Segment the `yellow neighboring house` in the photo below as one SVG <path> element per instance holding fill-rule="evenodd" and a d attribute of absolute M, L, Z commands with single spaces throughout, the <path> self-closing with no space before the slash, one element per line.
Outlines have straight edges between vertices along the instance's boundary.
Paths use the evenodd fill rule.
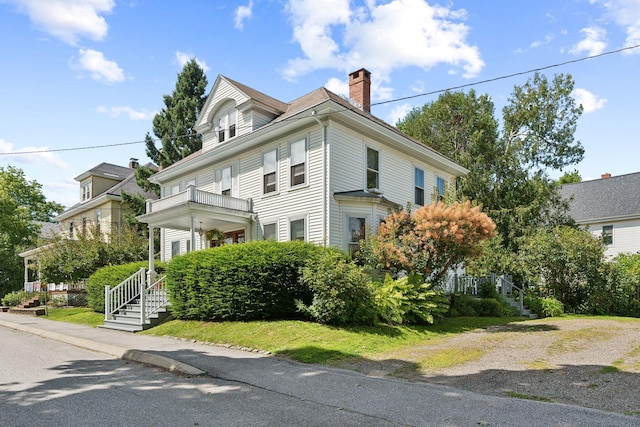
<path fill-rule="evenodd" d="M 79 202 L 58 215 L 54 220 L 59 223 L 62 235 L 70 239 L 76 239 L 79 235 L 88 233 L 95 229 L 107 236 L 114 230 L 122 226 L 125 214 L 129 208 L 122 198 L 122 193 L 143 195 L 147 199 L 156 199 L 155 194 L 144 191 L 135 181 L 135 169 L 138 165 L 137 159 L 131 158 L 128 168 L 108 163 L 102 163 L 74 178 L 80 183 Z"/>
<path fill-rule="evenodd" d="M 140 194 L 146 199 L 157 199 L 156 195 L 143 190 L 135 181 L 135 169 L 138 165 L 137 159 L 132 158 L 127 167 L 106 163 L 102 163 L 74 178 L 80 183 L 79 202 L 54 218 L 55 226 L 59 228 L 59 234 L 70 239 L 77 239 L 80 235 L 97 230 L 102 233 L 108 238 L 111 232 L 121 227 L 124 220 L 124 214 L 128 212 L 129 206 L 122 199 L 122 192 L 133 195 Z M 19 254 L 24 259 L 25 269 L 24 289 L 28 291 L 39 291 L 43 289 L 37 273 L 33 281 L 29 281 L 29 262 L 37 262 L 39 253 L 46 251 L 49 245 L 45 245 Z M 68 298 L 67 294 L 78 292 L 84 292 L 84 284 L 49 283 L 46 288 L 53 293 L 59 293 Z M 155 165 L 149 164 L 146 166 L 155 168 Z"/>

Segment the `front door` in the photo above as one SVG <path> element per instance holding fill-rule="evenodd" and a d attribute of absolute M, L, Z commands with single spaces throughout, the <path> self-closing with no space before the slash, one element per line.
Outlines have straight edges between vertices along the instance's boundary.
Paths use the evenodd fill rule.
<path fill-rule="evenodd" d="M 225 233 L 225 238 L 224 243 L 226 244 L 243 243 L 245 242 L 245 230 L 236 230 L 238 231 L 234 231 Z"/>

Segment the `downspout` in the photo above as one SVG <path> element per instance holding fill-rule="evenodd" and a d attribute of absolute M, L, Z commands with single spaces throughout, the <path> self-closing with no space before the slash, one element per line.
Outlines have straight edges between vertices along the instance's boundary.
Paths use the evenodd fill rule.
<path fill-rule="evenodd" d="M 324 237 L 323 240 L 323 245 L 327 246 L 329 242 L 329 231 L 327 227 L 327 201 L 328 197 L 327 192 L 328 185 L 327 180 L 328 175 L 327 170 L 327 153 L 326 134 L 327 126 L 322 123 L 316 116 L 316 111 L 312 110 L 312 118 L 321 126 L 322 140 L 322 159 L 323 163 L 322 172 L 323 194 L 322 201 L 322 224 Z"/>

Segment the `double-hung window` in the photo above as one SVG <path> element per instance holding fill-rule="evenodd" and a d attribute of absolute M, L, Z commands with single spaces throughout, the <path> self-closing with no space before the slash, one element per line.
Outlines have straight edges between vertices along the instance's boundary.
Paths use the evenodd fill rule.
<path fill-rule="evenodd" d="M 290 221 L 290 240 L 293 241 L 297 240 L 304 241 L 305 239 L 305 218 Z"/>
<path fill-rule="evenodd" d="M 613 245 L 613 225 L 607 225 L 602 227 L 602 241 L 604 245 Z"/>
<path fill-rule="evenodd" d="M 306 139 L 300 140 L 290 144 L 290 185 L 293 186 L 304 184 L 306 181 Z"/>
<path fill-rule="evenodd" d="M 348 242 L 349 252 L 352 254 L 358 250 L 359 248 L 360 241 L 365 238 L 365 225 L 366 223 L 365 218 L 357 217 L 348 217 L 348 237 L 349 241 Z"/>
<path fill-rule="evenodd" d="M 273 222 L 275 223 L 265 224 L 263 226 L 263 236 L 264 240 L 277 240 L 277 222 Z"/>
<path fill-rule="evenodd" d="M 417 205 L 424 205 L 424 170 L 418 168 L 414 168 L 414 182 L 415 190 L 414 203 Z"/>
<path fill-rule="evenodd" d="M 436 186 L 437 196 L 439 200 L 443 199 L 445 195 L 445 179 L 441 177 L 436 177 Z"/>
<path fill-rule="evenodd" d="M 230 166 L 223 169 L 221 173 L 221 195 L 231 196 L 232 180 L 232 167 Z"/>
<path fill-rule="evenodd" d="M 81 201 L 86 201 L 90 199 L 91 197 L 91 182 L 88 182 L 81 185 Z"/>
<path fill-rule="evenodd" d="M 367 189 L 379 189 L 379 152 L 371 148 L 367 147 L 366 152 L 367 160 L 367 164 L 366 179 Z"/>
<path fill-rule="evenodd" d="M 263 153 L 263 193 L 265 194 L 275 192 L 277 191 L 277 151 L 276 149 Z"/>
<path fill-rule="evenodd" d="M 236 136 L 237 118 L 237 110 L 233 110 L 225 112 L 219 116 L 218 116 L 216 125 L 217 125 L 218 142 L 220 143 L 225 141 Z"/>

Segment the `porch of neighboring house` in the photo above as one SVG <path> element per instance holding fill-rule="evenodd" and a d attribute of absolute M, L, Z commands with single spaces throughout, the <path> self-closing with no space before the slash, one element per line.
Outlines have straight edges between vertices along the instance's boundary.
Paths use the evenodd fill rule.
<path fill-rule="evenodd" d="M 47 283 L 40 280 L 40 271 L 38 263 L 38 258 L 39 254 L 48 249 L 51 245 L 46 245 L 18 254 L 24 261 L 24 281 L 23 290 L 32 293 L 45 293 L 47 301 L 38 301 L 42 304 L 47 303 L 57 306 L 86 306 L 87 300 L 84 280 L 77 283 Z"/>
<path fill-rule="evenodd" d="M 140 222 L 148 224 L 149 230 L 149 265 L 147 270 L 143 268 L 117 286 L 105 288 L 105 323 L 101 327 L 135 332 L 149 328 L 161 322 L 168 316 L 167 307 L 169 303 L 164 284 L 164 277 L 156 274 L 154 263 L 154 230 L 158 228 L 184 231 L 188 233 L 190 244 L 187 250 L 200 250 L 210 247 L 210 242 L 206 237 L 208 230 L 225 230 L 222 240 L 232 243 L 254 240 L 257 236 L 256 229 L 256 215 L 253 211 L 252 199 L 244 199 L 208 192 L 190 186 L 183 191 L 165 198 L 147 201 L 146 213 L 137 217 Z"/>

